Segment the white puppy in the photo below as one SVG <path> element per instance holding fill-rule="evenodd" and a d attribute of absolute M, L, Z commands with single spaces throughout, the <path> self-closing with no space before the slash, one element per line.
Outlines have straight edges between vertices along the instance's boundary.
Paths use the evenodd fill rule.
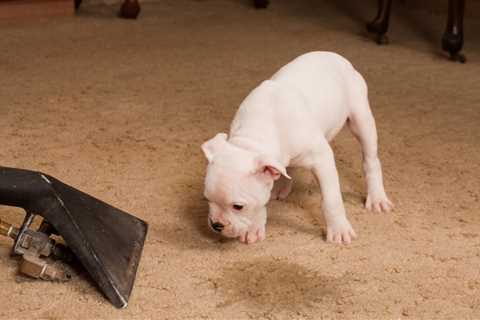
<path fill-rule="evenodd" d="M 291 179 L 287 172 L 286 167 L 303 167 L 312 170 L 320 185 L 323 198 L 323 211 L 327 228 L 327 240 L 336 243 L 349 243 L 356 235 L 346 216 L 333 153 L 329 143 L 347 122 L 350 129 L 361 144 L 363 156 L 363 168 L 368 190 L 366 208 L 380 212 L 389 210 L 393 207 L 384 190 L 381 165 L 377 155 L 377 136 L 375 124 L 369 105 L 366 82 L 345 58 L 331 52 L 311 52 L 297 58 L 283 67 L 269 80 L 263 82 L 249 94 L 240 106 L 232 123 L 229 137 L 224 133 L 220 133 L 202 145 L 202 149 L 209 162 L 205 182 L 205 196 L 209 202 L 209 225 L 216 231 L 227 237 L 239 237 L 242 242 L 251 243 L 265 239 L 266 205 L 270 198 L 285 198 L 291 190 Z"/>

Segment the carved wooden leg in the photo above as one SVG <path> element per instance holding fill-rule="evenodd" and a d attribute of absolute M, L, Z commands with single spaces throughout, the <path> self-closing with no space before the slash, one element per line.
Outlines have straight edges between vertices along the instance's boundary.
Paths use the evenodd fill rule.
<path fill-rule="evenodd" d="M 78 10 L 82 2 L 82 0 L 74 0 L 74 4 L 75 10 Z"/>
<path fill-rule="evenodd" d="M 463 21 L 465 6 L 465 0 L 449 0 L 449 4 L 448 17 L 446 29 L 442 39 L 442 49 L 448 52 L 451 60 L 460 62 L 465 64 L 466 60 L 464 55 L 460 53 L 463 46 Z"/>
<path fill-rule="evenodd" d="M 392 0 L 378 0 L 378 9 L 377 14 L 374 20 L 367 24 L 367 30 L 372 33 L 376 33 L 377 37 L 376 40 L 377 44 L 388 44 L 388 39 L 386 35 L 387 31 L 388 31 Z"/>
<path fill-rule="evenodd" d="M 254 0 L 254 4 L 255 8 L 261 9 L 262 8 L 267 8 L 269 4 L 269 0 Z"/>
<path fill-rule="evenodd" d="M 124 0 L 120 10 L 120 16 L 124 18 L 131 19 L 136 19 L 140 11 L 140 5 L 138 1 L 139 0 Z"/>

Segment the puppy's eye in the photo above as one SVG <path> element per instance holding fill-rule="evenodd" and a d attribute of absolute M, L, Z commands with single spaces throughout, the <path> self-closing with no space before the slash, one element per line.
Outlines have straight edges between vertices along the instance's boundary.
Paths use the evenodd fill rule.
<path fill-rule="evenodd" d="M 244 206 L 245 205 L 237 204 L 233 204 L 233 209 L 234 209 L 238 211 L 242 210 Z"/>

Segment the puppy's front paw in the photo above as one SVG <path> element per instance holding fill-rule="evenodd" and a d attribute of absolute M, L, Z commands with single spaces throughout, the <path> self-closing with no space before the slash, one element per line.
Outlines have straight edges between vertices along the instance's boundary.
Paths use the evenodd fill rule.
<path fill-rule="evenodd" d="M 246 244 L 250 244 L 264 240 L 266 236 L 265 227 L 266 226 L 258 227 L 252 226 L 248 231 L 240 235 L 240 240 L 241 242 Z"/>
<path fill-rule="evenodd" d="M 327 223 L 327 241 L 333 243 L 340 244 L 344 243 L 349 245 L 353 239 L 357 237 L 355 232 L 347 219 L 342 220 L 340 221 L 336 221 L 332 223 Z"/>
<path fill-rule="evenodd" d="M 280 180 L 276 182 L 271 192 L 271 196 L 270 199 L 273 200 L 285 200 L 288 196 L 290 193 L 292 189 L 292 181 L 284 178 L 281 178 Z"/>
<path fill-rule="evenodd" d="M 291 183 L 286 185 L 281 189 L 279 191 L 277 197 L 278 200 L 285 200 L 288 196 L 290 193 L 292 189 Z"/>
<path fill-rule="evenodd" d="M 365 206 L 367 210 L 372 211 L 379 213 L 383 212 L 387 212 L 391 211 L 394 207 L 393 203 L 390 201 L 384 192 L 377 194 L 373 193 L 369 193 L 366 200 Z"/>

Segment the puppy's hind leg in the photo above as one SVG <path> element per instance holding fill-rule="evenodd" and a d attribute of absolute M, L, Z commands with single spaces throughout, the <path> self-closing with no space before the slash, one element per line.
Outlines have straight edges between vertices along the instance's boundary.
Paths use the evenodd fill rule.
<path fill-rule="evenodd" d="M 378 157 L 377 134 L 375 121 L 370 108 L 367 95 L 367 90 L 366 85 L 362 77 L 357 72 L 357 83 L 352 87 L 356 89 L 351 96 L 351 112 L 348 121 L 348 125 L 353 134 L 361 144 L 363 160 L 363 170 L 367 185 L 367 199 L 365 205 L 368 210 L 378 212 L 387 212 L 393 209 L 393 205 L 387 196 L 384 188 L 381 164 Z"/>

